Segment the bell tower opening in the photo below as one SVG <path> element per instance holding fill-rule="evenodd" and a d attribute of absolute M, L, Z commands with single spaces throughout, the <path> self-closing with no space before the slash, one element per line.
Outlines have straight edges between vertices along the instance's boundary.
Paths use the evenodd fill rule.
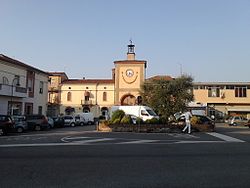
<path fill-rule="evenodd" d="M 133 40 L 130 40 L 130 44 L 128 45 L 127 60 L 135 60 L 135 46 L 132 41 Z"/>

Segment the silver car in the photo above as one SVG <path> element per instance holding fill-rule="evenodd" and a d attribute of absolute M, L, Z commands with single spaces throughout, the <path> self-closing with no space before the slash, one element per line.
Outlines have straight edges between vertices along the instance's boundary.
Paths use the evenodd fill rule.
<path fill-rule="evenodd" d="M 69 126 L 73 127 L 76 126 L 76 122 L 74 117 L 70 115 L 65 115 L 64 117 L 63 115 L 64 122 L 64 126 Z"/>
<path fill-rule="evenodd" d="M 228 120 L 228 124 L 231 126 L 238 126 L 239 125 L 244 126 L 248 124 L 248 119 L 240 116 L 234 116 Z"/>
<path fill-rule="evenodd" d="M 19 133 L 21 133 L 27 130 L 28 130 L 28 124 L 27 124 L 25 116 L 12 116 L 12 118 L 15 124 L 14 125 L 15 131 Z"/>

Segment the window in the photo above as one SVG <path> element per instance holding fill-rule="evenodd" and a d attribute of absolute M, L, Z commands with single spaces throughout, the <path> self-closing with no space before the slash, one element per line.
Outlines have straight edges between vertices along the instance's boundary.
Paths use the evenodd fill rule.
<path fill-rule="evenodd" d="M 42 94 L 43 92 L 43 87 L 44 83 L 41 81 L 40 80 L 39 89 L 39 93 Z"/>
<path fill-rule="evenodd" d="M 71 92 L 68 92 L 67 95 L 67 101 L 71 101 L 72 100 L 72 96 Z"/>
<path fill-rule="evenodd" d="M 218 87 L 208 87 L 208 97 L 220 97 L 220 88 Z"/>
<path fill-rule="evenodd" d="M 38 114 L 41 115 L 42 115 L 42 106 L 38 106 Z"/>
<path fill-rule="evenodd" d="M 235 87 L 235 97 L 247 97 L 247 87 L 245 86 L 243 87 Z"/>
<path fill-rule="evenodd" d="M 7 77 L 3 77 L 3 85 L 9 85 L 9 82 Z"/>
<path fill-rule="evenodd" d="M 34 90 L 35 76 L 35 72 L 31 71 L 27 71 L 27 86 L 29 94 L 29 97 L 34 97 Z"/>
<path fill-rule="evenodd" d="M 13 80 L 13 85 L 15 86 L 19 86 L 20 84 L 20 76 L 19 75 L 15 75 L 14 79 Z"/>
<path fill-rule="evenodd" d="M 103 101 L 107 101 L 107 92 L 103 92 Z"/>

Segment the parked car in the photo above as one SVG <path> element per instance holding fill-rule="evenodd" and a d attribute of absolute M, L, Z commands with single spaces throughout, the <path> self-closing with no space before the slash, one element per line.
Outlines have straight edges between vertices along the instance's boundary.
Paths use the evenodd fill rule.
<path fill-rule="evenodd" d="M 28 124 L 27 124 L 25 116 L 12 116 L 12 118 L 14 122 L 14 128 L 16 132 L 21 133 L 27 130 L 28 130 Z"/>
<path fill-rule="evenodd" d="M 239 125 L 244 126 L 248 124 L 248 119 L 244 117 L 238 116 L 233 116 L 228 122 L 229 126 L 238 126 Z"/>
<path fill-rule="evenodd" d="M 214 131 L 215 127 L 215 123 L 214 120 L 213 120 L 209 117 L 205 115 L 198 115 L 194 114 L 193 116 L 192 114 L 191 122 L 191 126 L 193 130 L 204 131 Z M 181 114 L 181 115 L 178 116 L 177 121 L 180 126 L 183 127 L 185 126 L 185 116 Z"/>
<path fill-rule="evenodd" d="M 76 125 L 84 126 L 82 125 L 86 124 L 86 121 L 82 115 L 78 114 L 75 116 L 74 115 Z"/>
<path fill-rule="evenodd" d="M 53 118 L 54 122 L 54 127 L 60 128 L 64 127 L 64 118 L 61 116 Z"/>
<path fill-rule="evenodd" d="M 12 116 L 6 115 L 0 115 L 0 135 L 6 135 L 14 129 L 14 122 L 11 117 Z"/>
<path fill-rule="evenodd" d="M 27 124 L 28 122 L 28 127 L 30 130 L 34 130 L 38 131 L 43 130 L 49 128 L 49 125 L 47 117 L 43 115 L 27 115 L 26 118 Z"/>
<path fill-rule="evenodd" d="M 64 122 L 64 126 L 69 126 L 73 127 L 76 126 L 76 122 L 74 116 L 70 115 L 65 115 L 64 117 L 63 115 Z"/>
<path fill-rule="evenodd" d="M 54 119 L 51 117 L 47 117 L 50 130 L 52 128 L 54 128 Z"/>

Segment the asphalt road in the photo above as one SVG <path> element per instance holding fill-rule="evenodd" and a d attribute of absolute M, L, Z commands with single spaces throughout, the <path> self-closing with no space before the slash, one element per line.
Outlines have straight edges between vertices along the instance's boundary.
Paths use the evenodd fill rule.
<path fill-rule="evenodd" d="M 215 134 L 197 133 L 190 135 L 178 133 L 159 134 L 129 133 L 101 133 L 93 132 L 93 126 L 61 129 L 16 135 L 9 136 L 0 138 L 0 187 L 99 187 L 144 187 L 235 187 L 250 187 L 250 180 L 249 176 L 250 172 L 250 129 L 243 127 L 230 127 L 219 125 Z"/>

